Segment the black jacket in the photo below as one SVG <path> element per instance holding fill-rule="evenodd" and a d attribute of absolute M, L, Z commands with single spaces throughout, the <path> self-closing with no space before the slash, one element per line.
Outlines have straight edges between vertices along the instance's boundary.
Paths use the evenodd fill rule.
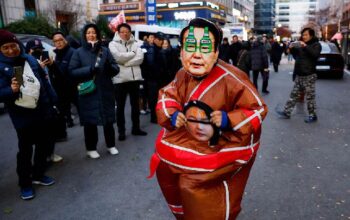
<path fill-rule="evenodd" d="M 230 45 L 228 44 L 221 44 L 219 48 L 219 59 L 220 59 L 228 63 L 229 63 L 229 59 Z"/>
<path fill-rule="evenodd" d="M 254 71 L 261 71 L 264 69 L 268 68 L 269 64 L 268 63 L 268 55 L 264 45 L 260 42 L 256 41 L 257 42 L 254 42 L 250 51 L 251 61 L 251 69 Z"/>
<path fill-rule="evenodd" d="M 281 60 L 282 55 L 284 51 L 283 45 L 282 47 L 280 44 L 280 43 L 275 41 L 275 42 L 272 43 L 271 48 L 271 52 L 270 59 L 271 57 L 271 62 L 276 63 L 278 63 L 279 64 Z"/>
<path fill-rule="evenodd" d="M 65 98 L 71 95 L 71 90 L 72 92 L 73 87 L 76 87 L 76 83 L 74 83 L 72 79 L 69 76 L 68 69 L 71 58 L 75 50 L 71 47 L 68 44 L 66 47 L 60 50 L 56 49 L 53 51 L 57 54 L 56 55 L 53 65 L 49 66 L 49 73 L 51 82 L 59 98 L 60 99 Z"/>
<path fill-rule="evenodd" d="M 317 38 L 312 38 L 311 40 L 307 42 L 307 46 L 303 47 L 297 47 L 299 48 L 294 47 L 290 50 L 292 54 L 295 59 L 294 74 L 297 75 L 302 76 L 306 76 L 314 74 L 317 60 L 320 55 L 321 50 L 321 46 Z"/>
<path fill-rule="evenodd" d="M 238 54 L 242 47 L 242 44 L 240 42 L 236 42 L 236 43 L 231 44 L 229 50 L 229 59 L 233 60 L 232 61 L 232 63 L 235 67 L 237 64 L 237 60 Z"/>
<path fill-rule="evenodd" d="M 90 80 L 95 76 L 96 89 L 93 93 L 79 96 L 79 105 L 80 109 L 79 114 L 81 125 L 91 124 L 96 125 L 104 125 L 116 122 L 115 121 L 115 108 L 114 89 L 112 81 L 112 77 L 119 73 L 119 68 L 108 48 L 104 47 L 99 43 L 97 43 L 93 46 L 84 40 L 82 46 L 73 53 L 69 66 L 70 74 L 78 83 L 84 82 Z M 97 70 L 94 66 L 98 55 L 101 51 L 101 58 Z"/>

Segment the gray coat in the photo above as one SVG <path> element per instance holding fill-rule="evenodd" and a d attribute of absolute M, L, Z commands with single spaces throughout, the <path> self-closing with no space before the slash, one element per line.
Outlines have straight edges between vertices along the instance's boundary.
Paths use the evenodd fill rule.
<path fill-rule="evenodd" d="M 100 43 L 96 43 L 93 48 L 90 43 L 83 42 L 83 46 L 75 51 L 71 59 L 69 66 L 70 74 L 72 78 L 76 79 L 77 83 L 85 82 L 91 79 L 95 76 L 96 89 L 93 93 L 79 96 L 79 116 L 81 125 L 91 124 L 94 125 L 104 125 L 116 122 L 115 121 L 115 106 L 114 89 L 112 81 L 112 78 L 119 73 L 119 68 L 108 48 L 102 47 Z M 94 68 L 99 51 L 101 51 L 100 55 L 101 59 L 99 63 L 98 68 Z"/>

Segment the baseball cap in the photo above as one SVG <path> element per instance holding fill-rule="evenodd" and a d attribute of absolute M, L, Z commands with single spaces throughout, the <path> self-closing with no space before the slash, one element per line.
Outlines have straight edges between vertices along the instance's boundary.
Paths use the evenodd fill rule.
<path fill-rule="evenodd" d="M 166 38 L 165 34 L 161 32 L 157 32 L 155 35 L 155 38 L 157 38 L 161 40 L 164 40 Z"/>
<path fill-rule="evenodd" d="M 27 52 L 31 49 L 45 49 L 42 44 L 41 40 L 39 39 L 33 39 L 29 41 L 28 41 L 26 45 L 26 48 L 25 48 Z"/>

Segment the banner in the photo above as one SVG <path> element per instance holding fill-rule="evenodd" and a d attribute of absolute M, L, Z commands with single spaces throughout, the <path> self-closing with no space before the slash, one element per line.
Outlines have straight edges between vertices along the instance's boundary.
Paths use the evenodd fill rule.
<path fill-rule="evenodd" d="M 157 19 L 156 4 L 156 0 L 146 0 L 146 17 L 147 25 L 152 25 L 157 23 Z"/>
<path fill-rule="evenodd" d="M 123 9 L 117 16 L 110 21 L 109 25 L 108 25 L 111 31 L 116 32 L 116 30 L 119 24 L 126 23 L 125 14 Z"/>

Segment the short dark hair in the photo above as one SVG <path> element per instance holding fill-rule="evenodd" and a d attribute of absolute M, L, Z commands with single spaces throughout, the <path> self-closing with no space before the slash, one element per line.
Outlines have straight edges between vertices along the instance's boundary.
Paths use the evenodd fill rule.
<path fill-rule="evenodd" d="M 214 36 L 215 42 L 214 46 L 215 50 L 216 51 L 219 45 L 222 41 L 223 34 L 221 28 L 220 28 L 212 22 L 203 18 L 202 18 L 198 17 L 200 18 L 195 18 L 191 20 L 187 26 L 181 31 L 179 40 L 180 40 L 181 49 L 183 46 L 184 35 L 187 30 L 189 30 L 190 26 L 201 28 L 209 27 L 208 28 L 210 33 L 211 32 Z"/>
<path fill-rule="evenodd" d="M 63 36 L 64 39 L 66 36 L 62 31 L 58 31 L 54 32 L 51 36 L 51 39 L 53 39 L 55 35 L 59 34 Z"/>
<path fill-rule="evenodd" d="M 92 23 L 88 23 L 90 24 L 86 24 L 83 29 L 83 39 L 86 40 L 86 33 L 89 28 L 93 28 L 95 30 L 96 34 L 97 41 L 98 39 L 100 42 L 101 38 L 101 34 L 97 25 Z"/>
<path fill-rule="evenodd" d="M 308 31 L 311 37 L 315 37 L 315 30 L 311 28 L 307 27 L 308 28 L 304 28 L 301 32 L 301 36 L 305 31 Z"/>
<path fill-rule="evenodd" d="M 131 26 L 130 25 L 126 23 L 121 23 L 123 24 L 119 24 L 117 27 L 117 32 L 119 32 L 122 27 L 124 27 L 128 29 L 130 32 L 131 30 Z"/>

